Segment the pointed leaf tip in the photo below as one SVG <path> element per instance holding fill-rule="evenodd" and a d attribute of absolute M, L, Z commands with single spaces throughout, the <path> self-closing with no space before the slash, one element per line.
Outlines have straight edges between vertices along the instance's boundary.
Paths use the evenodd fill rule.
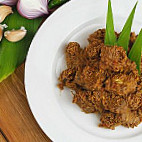
<path fill-rule="evenodd" d="M 105 45 L 113 45 L 111 46 L 115 45 L 116 41 L 116 37 L 114 29 L 113 16 L 113 14 L 111 4 L 111 0 L 109 0 L 108 3 L 108 8 L 107 15 L 106 26 L 105 41 Z"/>
<path fill-rule="evenodd" d="M 134 7 L 131 12 L 131 13 L 128 18 L 126 22 L 120 35 L 117 43 L 118 46 L 122 46 L 126 52 L 128 52 L 128 48 L 130 37 L 131 29 L 134 17 L 135 11 L 138 3 L 137 1 Z"/>
<path fill-rule="evenodd" d="M 131 60 L 135 62 L 137 66 L 137 68 L 139 72 L 140 75 L 141 73 L 141 68 L 140 70 L 141 66 L 140 68 L 141 64 L 141 56 L 142 52 L 141 54 L 142 50 L 142 28 L 133 46 L 132 47 L 128 56 L 130 59 Z"/>

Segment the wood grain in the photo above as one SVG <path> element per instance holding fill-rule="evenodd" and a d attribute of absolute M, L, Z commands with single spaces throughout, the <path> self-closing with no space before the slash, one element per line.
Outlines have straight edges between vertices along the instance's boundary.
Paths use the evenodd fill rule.
<path fill-rule="evenodd" d="M 10 142 L 51 142 L 51 141 L 42 131 L 39 127 L 34 118 L 29 108 L 26 97 L 25 93 L 24 84 L 24 64 L 18 68 L 14 74 L 0 84 L 0 128 L 3 132 L 9 141 Z M 1 134 L 0 141 L 1 142 L 3 138 Z"/>
<path fill-rule="evenodd" d="M 5 138 L 1 132 L 0 133 L 0 142 L 7 142 Z"/>

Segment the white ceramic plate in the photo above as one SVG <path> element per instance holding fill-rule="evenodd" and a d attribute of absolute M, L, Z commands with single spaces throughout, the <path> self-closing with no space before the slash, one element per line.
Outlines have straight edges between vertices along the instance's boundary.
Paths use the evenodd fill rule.
<path fill-rule="evenodd" d="M 63 51 L 66 44 L 70 41 L 76 41 L 80 43 L 83 48 L 88 44 L 87 41 L 87 37 L 97 29 L 105 27 L 105 20 L 107 9 L 107 0 L 73 0 L 60 8 L 49 17 L 42 26 L 35 37 L 32 43 L 28 56 L 26 64 L 25 79 L 25 83 L 28 100 L 32 111 L 36 119 L 40 126 L 47 135 L 55 142 L 111 142 L 109 141 L 118 142 L 133 142 L 137 141 L 140 142 L 142 139 L 142 125 L 139 125 L 136 129 L 131 129 L 125 128 L 121 126 L 116 128 L 116 130 L 110 130 L 98 127 L 99 117 L 95 114 L 86 114 L 80 111 L 80 108 L 76 105 L 72 103 L 72 97 L 70 91 L 67 89 L 61 93 L 57 86 L 57 79 L 61 71 L 65 68 L 64 55 Z M 136 1 L 137 0 L 112 0 L 112 5 L 114 13 L 115 21 L 115 27 L 116 31 L 120 31 L 124 23 Z M 139 32 L 140 28 L 142 28 L 142 1 L 140 0 L 137 9 L 133 26 L 133 31 Z"/>

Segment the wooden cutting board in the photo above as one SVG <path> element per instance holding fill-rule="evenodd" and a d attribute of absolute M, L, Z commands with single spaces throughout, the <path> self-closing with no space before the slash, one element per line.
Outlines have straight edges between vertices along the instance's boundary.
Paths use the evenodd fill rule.
<path fill-rule="evenodd" d="M 24 65 L 23 63 L 15 72 L 15 73 L 5 80 L 0 84 L 0 142 L 47 142 L 51 142 L 51 141 L 42 131 L 35 120 L 29 108 L 28 103 L 26 97 L 24 86 Z"/>

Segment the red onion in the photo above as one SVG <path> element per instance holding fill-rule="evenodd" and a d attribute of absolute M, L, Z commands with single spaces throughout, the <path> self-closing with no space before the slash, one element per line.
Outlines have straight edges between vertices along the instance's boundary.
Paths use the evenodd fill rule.
<path fill-rule="evenodd" d="M 13 5 L 17 5 L 15 4 L 19 1 L 17 0 L 0 0 L 0 4 L 11 5 L 9 6 Z"/>
<path fill-rule="evenodd" d="M 29 19 L 33 19 L 44 15 L 44 14 L 48 14 L 48 0 L 19 0 L 17 5 L 17 9 L 20 14 L 24 17 Z"/>

